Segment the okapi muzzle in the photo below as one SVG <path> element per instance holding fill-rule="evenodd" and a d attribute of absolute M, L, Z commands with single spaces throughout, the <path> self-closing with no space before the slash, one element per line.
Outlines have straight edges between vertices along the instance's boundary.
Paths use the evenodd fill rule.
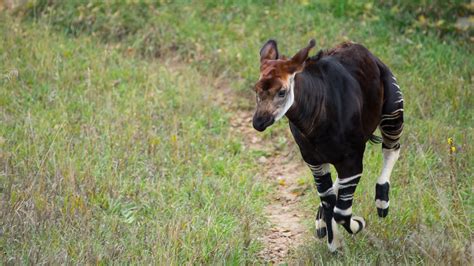
<path fill-rule="evenodd" d="M 303 48 L 290 59 L 286 59 L 285 57 L 279 58 L 279 55 L 276 42 L 270 39 L 262 48 L 260 52 L 260 78 L 255 86 L 255 91 L 257 95 L 257 104 L 256 111 L 253 118 L 253 127 L 259 131 L 263 131 L 285 115 L 288 110 L 290 109 L 294 102 L 295 75 L 303 70 L 305 61 L 311 48 L 315 47 L 315 41 L 311 40 L 307 47 Z"/>
<path fill-rule="evenodd" d="M 268 127 L 272 125 L 275 121 L 274 117 L 270 114 L 268 113 L 264 113 L 262 114 L 257 110 L 253 118 L 253 127 L 257 130 L 261 132 L 262 132 Z"/>

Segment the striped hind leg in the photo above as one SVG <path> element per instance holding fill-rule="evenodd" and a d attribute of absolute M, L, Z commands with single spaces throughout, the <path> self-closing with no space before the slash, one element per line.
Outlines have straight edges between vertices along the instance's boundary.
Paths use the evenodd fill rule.
<path fill-rule="evenodd" d="M 385 217 L 388 215 L 389 203 L 390 177 L 394 166 L 399 157 L 400 149 L 400 145 L 399 140 L 403 130 L 403 97 L 395 78 L 392 77 L 391 87 L 385 101 L 382 112 L 381 121 L 379 126 L 382 136 L 383 167 L 376 184 L 375 202 L 379 217 Z"/>
<path fill-rule="evenodd" d="M 341 246 L 341 237 L 337 229 L 338 229 L 333 218 L 333 209 L 336 202 L 336 195 L 331 177 L 329 164 L 312 165 L 308 163 L 313 175 L 317 189 L 321 202 L 316 215 L 315 225 L 316 229 L 316 236 L 319 238 L 323 238 L 327 236 L 327 243 L 331 253 Z"/>

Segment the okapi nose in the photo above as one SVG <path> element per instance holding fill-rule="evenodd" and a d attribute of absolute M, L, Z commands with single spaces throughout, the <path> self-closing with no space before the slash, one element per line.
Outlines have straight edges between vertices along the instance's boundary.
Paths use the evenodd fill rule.
<path fill-rule="evenodd" d="M 271 116 L 254 116 L 253 119 L 253 126 L 256 130 L 261 132 L 265 130 L 267 127 L 274 123 L 274 118 Z"/>

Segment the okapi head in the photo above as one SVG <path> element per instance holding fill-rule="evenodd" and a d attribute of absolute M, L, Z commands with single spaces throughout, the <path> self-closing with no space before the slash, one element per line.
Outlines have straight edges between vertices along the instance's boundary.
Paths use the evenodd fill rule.
<path fill-rule="evenodd" d="M 292 58 L 280 57 L 279 54 L 276 41 L 270 40 L 266 42 L 260 51 L 260 77 L 254 88 L 256 93 L 257 103 L 256 111 L 253 118 L 253 127 L 259 131 L 263 131 L 268 127 L 285 115 L 292 105 L 294 101 L 294 97 L 295 75 L 303 70 L 305 62 L 308 57 L 308 53 L 315 45 L 315 41 L 313 38 L 307 46 L 295 54 Z"/>

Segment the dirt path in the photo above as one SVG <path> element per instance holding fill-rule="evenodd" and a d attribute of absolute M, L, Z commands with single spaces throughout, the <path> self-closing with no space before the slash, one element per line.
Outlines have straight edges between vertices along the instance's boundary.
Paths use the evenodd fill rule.
<path fill-rule="evenodd" d="M 280 168 L 279 171 L 270 171 L 266 172 L 266 178 L 270 181 L 278 180 L 278 185 L 276 193 L 274 194 L 272 203 L 265 208 L 265 213 L 272 225 L 271 229 L 263 238 L 265 245 L 265 249 L 260 253 L 261 258 L 268 262 L 279 263 L 284 262 L 288 256 L 290 249 L 294 248 L 301 244 L 305 233 L 305 228 L 301 222 L 305 214 L 299 208 L 299 204 L 300 196 L 304 193 L 306 189 L 298 185 L 298 178 L 301 177 L 301 168 L 297 164 L 288 162 L 288 158 L 283 155 L 278 155 L 270 160 L 268 167 Z"/>
<path fill-rule="evenodd" d="M 303 219 L 309 213 L 304 213 L 301 209 L 299 203 L 301 197 L 308 189 L 308 185 L 298 180 L 308 173 L 297 152 L 295 152 L 295 146 L 287 131 L 285 142 L 280 150 L 276 149 L 272 141 L 262 138 L 262 134 L 253 129 L 252 124 L 252 111 L 247 111 L 243 110 L 236 112 L 238 114 L 232 117 L 231 122 L 232 128 L 238 134 L 244 137 L 246 149 L 265 151 L 268 157 L 263 156 L 259 158 L 259 162 L 262 166 L 260 173 L 264 179 L 275 184 L 275 190 L 271 197 L 271 203 L 265 207 L 264 211 L 271 225 L 269 230 L 261 238 L 264 244 L 264 249 L 259 255 L 263 261 L 277 264 L 284 263 L 288 257 L 289 251 L 302 243 L 303 237 L 307 235 L 305 226 L 301 223 Z"/>

